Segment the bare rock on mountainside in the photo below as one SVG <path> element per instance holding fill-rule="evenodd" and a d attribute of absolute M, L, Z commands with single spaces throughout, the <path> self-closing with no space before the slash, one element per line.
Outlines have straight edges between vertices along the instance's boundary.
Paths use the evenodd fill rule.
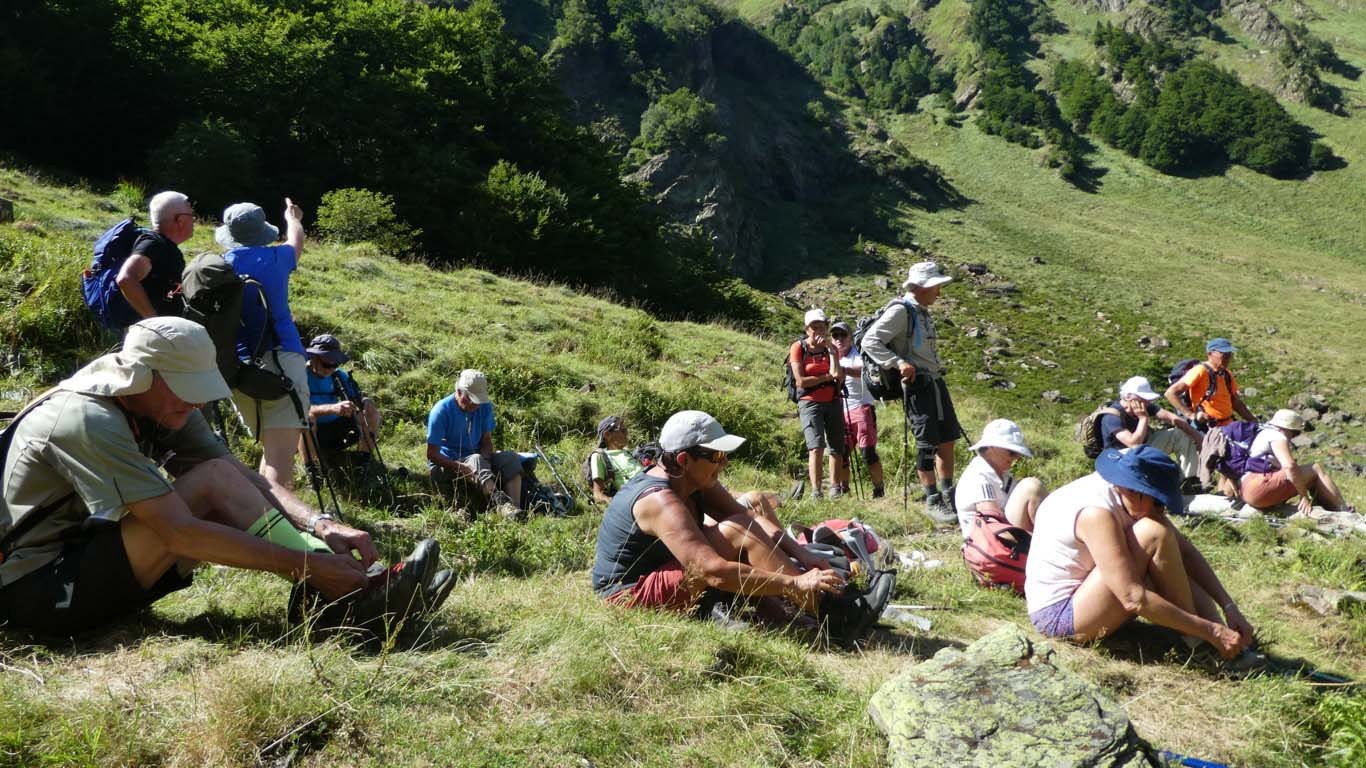
<path fill-rule="evenodd" d="M 1271 48 L 1278 48 L 1290 42 L 1290 33 L 1284 24 L 1267 5 L 1259 0 L 1229 0 L 1224 3 L 1225 11 L 1238 22 L 1242 30 L 1258 43 Z"/>
<path fill-rule="evenodd" d="M 1145 3 L 1131 5 L 1131 12 L 1124 18 L 1123 29 L 1127 32 L 1149 39 L 1168 35 L 1172 31 L 1169 16 L 1164 10 Z"/>
<path fill-rule="evenodd" d="M 1028 766 L 1090 766 L 1096 768 L 1135 768 L 1159 765 L 1152 747 L 1137 735 L 1126 713 L 1095 685 L 1056 665 L 1049 643 L 1033 643 L 1020 628 L 1010 623 L 962 649 L 946 648 L 888 681 L 874 695 L 868 708 L 875 723 L 888 737 L 890 765 L 901 767 L 939 765 L 990 765 L 1005 768 Z"/>

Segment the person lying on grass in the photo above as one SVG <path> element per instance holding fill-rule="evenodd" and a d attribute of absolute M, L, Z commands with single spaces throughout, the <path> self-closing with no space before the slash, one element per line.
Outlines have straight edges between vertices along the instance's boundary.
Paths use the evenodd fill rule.
<path fill-rule="evenodd" d="M 843 591 L 846 580 L 828 566 L 828 561 L 806 550 L 770 519 L 741 505 L 719 481 L 730 454 L 745 442 L 744 438 L 728 434 L 715 418 L 701 411 L 681 411 L 668 418 L 659 440 L 663 452 L 660 463 L 627 482 L 608 505 L 598 535 L 591 585 L 601 598 L 620 604 L 688 612 L 697 608 L 706 590 L 760 597 L 760 610 L 773 611 L 778 622 L 785 610 L 778 598 L 785 598 L 805 612 L 815 615 L 824 594 Z"/>
<path fill-rule="evenodd" d="M 6 522 L 0 543 L 0 619 L 6 627 L 63 635 L 92 629 L 136 611 L 191 583 L 192 570 L 198 560 L 271 573 L 306 583 L 333 602 L 369 595 L 369 605 L 381 604 L 399 587 L 407 597 L 403 608 L 435 582 L 435 542 L 420 548 L 426 555 L 422 568 L 369 569 L 378 557 L 369 535 L 324 516 L 239 462 L 212 433 L 199 409 L 203 404 L 232 396 L 217 367 L 214 346 L 203 326 L 179 317 L 155 317 L 130 325 L 121 350 L 98 358 L 21 411 L 7 432 L 0 483 L 4 492 L 0 520 Z"/>
<path fill-rule="evenodd" d="M 1235 658 L 1251 644 L 1254 632 L 1201 553 L 1175 527 L 1167 513 L 1181 514 L 1180 473 L 1173 459 L 1152 446 L 1143 445 L 1123 450 L 1106 450 L 1095 460 L 1096 471 L 1051 492 L 1038 509 L 1026 571 L 1025 595 L 1031 621 L 1042 634 L 1085 642 L 1108 635 L 1137 615 L 1191 638 L 1209 642 L 1224 658 Z"/>

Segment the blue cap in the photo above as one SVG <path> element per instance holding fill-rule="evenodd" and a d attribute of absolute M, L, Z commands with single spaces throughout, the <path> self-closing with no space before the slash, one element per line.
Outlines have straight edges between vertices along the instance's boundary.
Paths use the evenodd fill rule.
<path fill-rule="evenodd" d="M 1236 349 L 1232 344 L 1230 340 L 1221 337 L 1209 340 L 1206 345 L 1206 352 L 1235 353 Z"/>
<path fill-rule="evenodd" d="M 1181 474 L 1176 463 L 1165 453 L 1149 445 L 1142 445 L 1122 450 L 1108 449 L 1096 459 L 1095 468 L 1102 478 L 1113 485 L 1152 496 L 1172 514 L 1182 514 L 1184 507 L 1184 500 L 1180 491 Z"/>

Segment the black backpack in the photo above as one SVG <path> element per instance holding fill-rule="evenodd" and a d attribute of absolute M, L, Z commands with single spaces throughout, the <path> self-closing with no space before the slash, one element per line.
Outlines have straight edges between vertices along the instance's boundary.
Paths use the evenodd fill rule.
<path fill-rule="evenodd" d="M 904 389 L 900 371 L 896 368 L 884 368 L 873 360 L 864 349 L 864 339 L 870 326 L 890 309 L 899 303 L 906 306 L 908 317 L 908 335 L 913 337 L 915 330 L 915 312 L 906 300 L 898 298 L 890 302 L 875 314 L 857 320 L 853 335 L 853 345 L 859 350 L 862 361 L 862 380 L 865 390 L 875 401 L 901 401 L 904 397 Z"/>
<path fill-rule="evenodd" d="M 181 293 L 184 306 L 184 317 L 205 327 L 215 346 L 218 367 L 227 385 L 255 399 L 264 401 L 280 399 L 292 391 L 293 385 L 289 377 L 266 369 L 262 364 L 266 350 L 274 348 L 274 332 L 268 303 L 262 286 L 257 281 L 244 279 L 218 254 L 202 252 L 189 263 L 182 274 Z M 247 360 L 238 358 L 236 344 L 237 336 L 242 326 L 242 314 L 245 292 L 249 288 L 255 290 L 266 313 L 262 331 Z"/>
<path fill-rule="evenodd" d="M 1199 403 L 1212 397 L 1216 389 L 1218 378 L 1226 379 L 1226 384 L 1230 383 L 1230 375 L 1226 368 L 1216 373 L 1207 363 L 1194 359 L 1187 359 L 1179 362 L 1172 368 L 1167 377 L 1168 387 L 1179 381 L 1193 368 L 1197 365 L 1205 366 L 1208 382 L 1207 390 Z M 1194 409 L 1188 392 L 1182 392 L 1179 397 L 1183 404 L 1190 408 Z"/>
<path fill-rule="evenodd" d="M 592 462 L 594 457 L 601 454 L 603 459 L 605 475 L 603 481 L 610 493 L 614 494 L 617 489 L 615 477 L 615 472 L 610 459 L 603 448 L 595 448 L 582 463 L 581 474 L 585 487 L 592 489 Z"/>

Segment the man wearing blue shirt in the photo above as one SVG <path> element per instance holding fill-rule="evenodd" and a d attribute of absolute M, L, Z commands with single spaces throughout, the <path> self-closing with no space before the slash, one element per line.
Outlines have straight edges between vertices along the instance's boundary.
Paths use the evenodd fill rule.
<path fill-rule="evenodd" d="M 454 480 L 467 479 L 478 485 L 483 494 L 502 516 L 516 517 L 521 513 L 516 500 L 521 498 L 522 467 L 519 455 L 512 451 L 494 451 L 492 439 L 495 423 L 493 406 L 489 397 L 486 376 L 480 371 L 466 368 L 459 376 L 455 392 L 439 401 L 430 411 L 428 423 L 427 450 L 431 478 L 440 492 L 448 498 L 454 496 Z"/>

